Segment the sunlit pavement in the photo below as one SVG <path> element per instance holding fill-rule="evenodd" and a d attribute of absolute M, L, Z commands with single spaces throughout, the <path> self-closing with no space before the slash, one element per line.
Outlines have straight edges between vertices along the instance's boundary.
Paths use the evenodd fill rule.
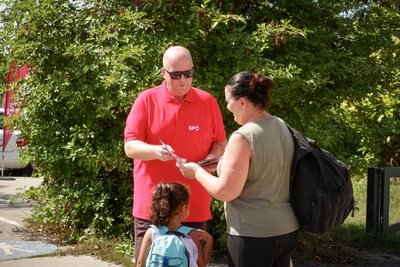
<path fill-rule="evenodd" d="M 35 203 L 22 201 L 20 198 L 16 198 L 16 194 L 19 192 L 21 193 L 29 188 L 39 186 L 43 179 L 37 178 L 15 177 L 4 177 L 0 177 L 0 257 L 0 261 L 34 256 L 54 252 L 58 247 L 52 244 L 48 244 L 38 241 L 26 241 L 18 234 L 24 229 L 23 222 L 30 214 Z"/>
<path fill-rule="evenodd" d="M 22 192 L 28 189 L 32 186 L 34 187 L 39 186 L 42 181 L 40 178 L 20 177 L 0 177 L 0 267 L 35 267 L 55 267 L 53 266 L 62 267 L 120 267 L 120 266 L 99 260 L 93 257 L 84 255 L 80 256 L 65 256 L 61 257 L 44 255 L 54 252 L 58 249 L 56 245 L 52 244 L 48 244 L 40 241 L 31 241 L 23 240 L 21 233 L 24 227 L 24 220 L 29 217 L 35 204 L 31 202 L 25 202 L 20 199 L 15 197 L 18 192 Z M 35 256 L 35 258 L 30 257 Z"/>

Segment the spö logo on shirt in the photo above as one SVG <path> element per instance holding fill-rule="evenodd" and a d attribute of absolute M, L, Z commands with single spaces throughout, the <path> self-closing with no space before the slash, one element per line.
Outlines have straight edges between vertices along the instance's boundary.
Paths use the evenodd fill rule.
<path fill-rule="evenodd" d="M 201 128 L 197 125 L 189 125 L 188 127 L 189 131 L 199 131 L 200 129 Z"/>

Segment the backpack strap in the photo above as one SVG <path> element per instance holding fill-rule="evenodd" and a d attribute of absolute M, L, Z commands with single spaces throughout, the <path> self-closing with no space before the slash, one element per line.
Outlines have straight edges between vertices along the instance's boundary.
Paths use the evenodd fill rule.
<path fill-rule="evenodd" d="M 159 235 L 163 235 L 169 232 L 176 232 L 180 233 L 184 235 L 189 235 L 187 234 L 194 230 L 196 229 L 191 227 L 181 225 L 176 231 L 170 231 L 166 226 L 162 226 L 150 225 L 151 228 Z"/>
<path fill-rule="evenodd" d="M 169 231 L 167 227 L 163 226 L 150 225 L 151 228 L 159 235 L 163 235 L 167 233 Z"/>
<path fill-rule="evenodd" d="M 188 235 L 188 233 L 194 230 L 196 229 L 194 228 L 186 226 L 183 226 L 183 225 L 179 227 L 176 231 L 181 233 L 185 235 Z"/>

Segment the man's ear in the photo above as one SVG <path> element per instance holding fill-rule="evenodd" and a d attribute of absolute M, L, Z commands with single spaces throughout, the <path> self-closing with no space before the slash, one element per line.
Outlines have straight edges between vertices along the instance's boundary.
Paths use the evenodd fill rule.
<path fill-rule="evenodd" d="M 162 75 L 165 79 L 165 76 L 166 72 L 164 68 L 161 69 Z"/>

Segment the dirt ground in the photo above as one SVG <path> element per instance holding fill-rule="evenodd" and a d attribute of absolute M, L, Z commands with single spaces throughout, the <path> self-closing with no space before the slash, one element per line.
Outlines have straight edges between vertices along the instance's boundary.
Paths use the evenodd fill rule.
<path fill-rule="evenodd" d="M 371 250 L 359 250 L 359 255 L 360 259 L 358 263 L 341 263 L 343 264 L 323 262 L 318 258 L 314 260 L 306 261 L 293 258 L 293 266 L 296 267 L 340 267 L 344 266 L 349 267 L 400 267 L 400 251 L 396 254 L 383 251 Z M 209 265 L 207 266 L 214 267 L 227 267 L 226 261 L 226 257 L 218 254 L 214 254 Z"/>
<path fill-rule="evenodd" d="M 341 266 L 354 267 L 358 266 L 369 267 L 391 267 L 400 266 L 400 255 L 381 251 L 370 251 L 364 250 L 366 251 L 360 251 L 360 255 L 361 257 L 359 263 L 346 264 L 328 263 L 317 260 L 305 262 L 299 261 L 294 258 L 293 265 L 296 267 L 332 267 Z"/>

